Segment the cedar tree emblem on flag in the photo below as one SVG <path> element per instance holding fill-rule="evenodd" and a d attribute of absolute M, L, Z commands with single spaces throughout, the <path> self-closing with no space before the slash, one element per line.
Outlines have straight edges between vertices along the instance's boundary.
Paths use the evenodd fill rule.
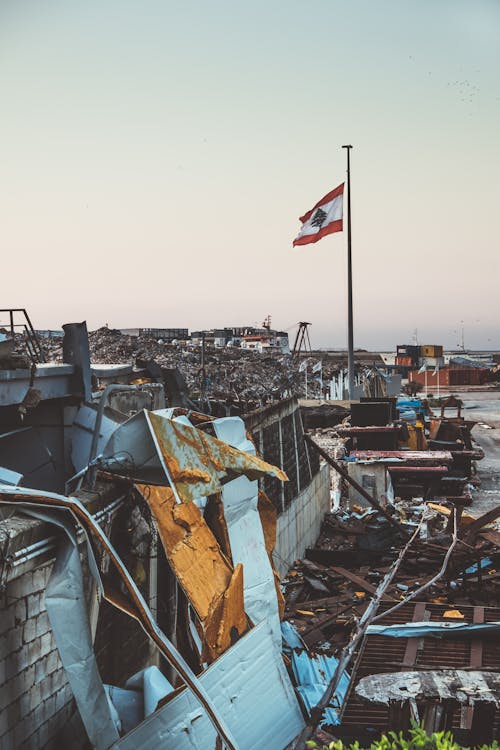
<path fill-rule="evenodd" d="M 302 245 L 316 242 L 323 237 L 334 232 L 342 231 L 343 227 L 343 201 L 344 183 L 343 183 L 323 197 L 313 208 L 300 218 L 303 225 L 297 237 L 293 242 L 293 245 Z"/>

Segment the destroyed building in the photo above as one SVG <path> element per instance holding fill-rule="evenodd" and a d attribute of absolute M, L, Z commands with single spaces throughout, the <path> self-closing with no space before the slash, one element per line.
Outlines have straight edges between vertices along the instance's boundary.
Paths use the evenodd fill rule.
<path fill-rule="evenodd" d="M 457 398 L 444 399 L 436 412 L 425 399 L 388 396 L 389 380 L 373 366 L 360 373 L 359 383 L 369 395 L 311 416 L 305 433 L 298 401 L 283 390 L 278 398 L 236 416 L 223 397 L 204 401 L 212 413 L 204 413 L 187 383 L 143 352 L 128 362 L 92 362 L 85 323 L 66 325 L 59 362 L 49 362 L 28 321 L 28 349 L 23 355 L 8 343 L 0 353 L 0 748 L 152 748 L 304 748 L 307 738 L 357 740 L 366 746 L 384 730 L 406 730 L 413 718 L 430 730 L 451 728 L 463 744 L 486 743 L 499 736 L 500 695 L 496 672 L 500 658 L 497 571 L 500 560 L 500 532 L 489 525 L 500 517 L 500 506 L 484 507 L 477 464 L 484 458 Z M 123 348 L 124 336 L 101 332 L 99 339 Z"/>
<path fill-rule="evenodd" d="M 166 747 L 214 747 L 218 736 L 227 748 L 255 747 L 261 739 L 273 747 L 286 747 L 304 726 L 304 717 L 281 655 L 280 613 L 283 605 L 278 578 L 318 538 L 321 519 L 330 506 L 328 470 L 305 445 L 299 407 L 293 397 L 249 414 L 245 425 L 239 417 L 216 418 L 180 407 L 165 408 L 165 381 L 155 382 L 148 371 L 113 365 L 91 366 L 85 325 L 66 325 L 62 363 L 32 362 L 29 368 L 11 369 L 8 358 L 0 370 L 1 456 L 0 492 L 1 676 L 0 746 L 4 748 L 81 747 L 149 747 L 161 736 L 169 737 Z"/>

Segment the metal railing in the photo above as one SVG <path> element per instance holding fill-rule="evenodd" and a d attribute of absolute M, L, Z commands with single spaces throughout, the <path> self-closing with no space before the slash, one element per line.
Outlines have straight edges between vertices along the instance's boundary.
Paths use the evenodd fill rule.
<path fill-rule="evenodd" d="M 35 331 L 26 309 L 22 308 L 6 308 L 0 310 L 0 314 L 8 313 L 9 317 L 8 323 L 1 322 L 0 325 L 9 329 L 13 340 L 21 328 L 20 332 L 23 337 L 27 352 L 30 359 L 33 364 L 44 363 L 46 359 L 43 348 Z"/>

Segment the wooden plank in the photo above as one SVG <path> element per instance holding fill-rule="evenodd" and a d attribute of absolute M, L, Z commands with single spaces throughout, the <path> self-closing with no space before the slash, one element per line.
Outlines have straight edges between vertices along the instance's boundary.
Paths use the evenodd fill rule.
<path fill-rule="evenodd" d="M 367 593 L 375 594 L 377 588 L 361 577 L 342 567 L 334 566 L 325 571 L 328 576 L 330 573 L 336 573 L 350 581 L 362 590 L 369 592 Z M 394 598 L 385 594 L 382 597 L 382 601 L 396 601 Z"/>
<path fill-rule="evenodd" d="M 403 666 L 406 668 L 415 664 L 421 638 L 408 638 L 405 653 L 403 660 Z M 415 606 L 412 620 L 415 622 L 423 621 L 426 611 L 426 606 L 425 602 L 417 602 Z"/>
<path fill-rule="evenodd" d="M 497 519 L 500 515 L 500 505 L 499 505 L 482 515 L 464 529 L 459 535 L 464 538 L 469 538 L 480 531 L 486 525 Z"/>
<path fill-rule="evenodd" d="M 500 547 L 500 532 L 492 530 L 480 532 L 480 536 L 484 539 L 495 545 Z"/>
<path fill-rule="evenodd" d="M 311 561 L 302 561 L 307 570 L 320 572 L 330 578 L 343 577 L 351 582 L 360 589 L 372 594 L 376 593 L 376 587 L 371 584 L 361 577 L 342 567 L 336 566 L 327 567 Z M 384 601 L 398 601 L 393 598 L 384 594 L 381 599 Z"/>
<path fill-rule="evenodd" d="M 310 633 L 315 629 L 324 627 L 334 620 L 352 609 L 353 605 L 351 605 L 338 609 L 334 614 L 330 613 L 324 616 L 311 625 L 307 627 L 300 633 L 302 637 Z"/>
<path fill-rule="evenodd" d="M 479 669 L 482 667 L 483 655 L 483 644 L 481 639 L 475 639 L 471 641 L 469 664 L 471 668 Z M 463 706 L 461 709 L 461 715 L 460 722 L 461 728 L 471 729 L 474 715 L 474 706 Z M 473 624 L 479 624 L 484 623 L 484 606 L 476 606 L 473 610 Z"/>

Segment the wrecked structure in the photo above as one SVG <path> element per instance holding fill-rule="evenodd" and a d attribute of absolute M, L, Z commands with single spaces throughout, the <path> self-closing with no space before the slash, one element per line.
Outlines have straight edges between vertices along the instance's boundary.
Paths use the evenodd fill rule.
<path fill-rule="evenodd" d="M 153 361 L 136 356 L 135 363 L 91 364 L 85 325 L 65 325 L 62 363 L 43 363 L 31 352 L 29 368 L 0 356 L 0 607 L 0 747 L 130 748 L 303 748 L 308 736 L 369 742 L 384 730 L 407 728 L 412 717 L 423 721 L 428 729 L 452 728 L 466 744 L 498 736 L 496 671 L 500 648 L 487 636 L 497 633 L 499 531 L 487 525 L 500 516 L 500 507 L 473 516 L 479 481 L 475 464 L 484 455 L 471 438 L 472 421 L 463 418 L 459 399 L 447 399 L 437 414 L 422 399 L 374 395 L 335 408 L 333 429 L 318 426 L 313 434 L 304 433 L 300 407 L 291 396 L 238 416 L 228 412 L 207 414 L 198 409 L 180 382 Z M 369 380 L 372 393 L 384 384 L 377 370 Z"/>
<path fill-rule="evenodd" d="M 246 426 L 239 417 L 214 418 L 183 407 L 165 407 L 165 381 L 155 382 L 149 371 L 91 364 L 85 325 L 65 326 L 64 363 L 35 363 L 28 369 L 0 369 L 0 486 L 1 682 L 0 747 L 4 748 L 56 746 L 109 748 L 148 747 L 165 737 L 165 747 L 203 747 L 253 748 L 261 742 L 284 749 L 304 726 L 304 716 L 282 657 L 280 619 L 284 605 L 278 576 L 315 541 L 330 502 L 328 470 L 305 445 L 298 403 L 292 398 L 248 415 Z"/>
<path fill-rule="evenodd" d="M 500 560 L 500 533 L 489 525 L 500 517 L 500 506 L 495 504 L 488 510 L 473 514 L 475 501 L 480 495 L 476 463 L 485 455 L 470 436 L 474 423 L 462 417 L 460 399 L 448 398 L 441 401 L 441 414 L 435 414 L 425 401 L 401 399 L 352 404 L 351 415 L 324 439 L 321 430 L 305 440 L 326 445 L 317 449 L 344 483 L 345 504 L 326 517 L 319 541 L 287 575 L 285 617 L 297 631 L 296 654 L 307 654 L 311 658 L 336 658 L 335 667 L 322 682 L 323 692 L 297 747 L 301 747 L 318 723 L 333 737 L 367 746 L 384 731 L 408 731 L 412 718 L 430 731 L 452 729 L 458 742 L 465 745 L 488 743 L 499 736 L 500 685 L 496 673 L 500 659 L 497 567 Z M 334 702 L 336 717 L 325 713 Z M 337 457 L 332 456 L 336 439 Z"/>

